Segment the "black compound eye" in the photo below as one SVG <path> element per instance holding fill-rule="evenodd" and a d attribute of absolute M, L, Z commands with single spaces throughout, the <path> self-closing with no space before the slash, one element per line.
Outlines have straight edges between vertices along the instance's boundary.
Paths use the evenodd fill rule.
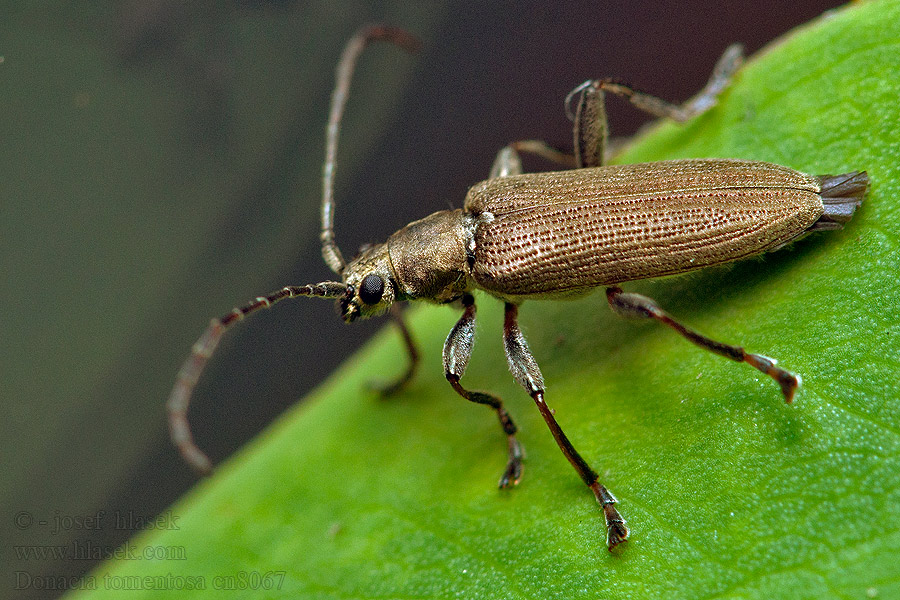
<path fill-rule="evenodd" d="M 384 280 L 378 275 L 370 274 L 363 279 L 360 286 L 359 297 L 365 303 L 370 305 L 378 303 L 382 296 L 384 291 Z"/>

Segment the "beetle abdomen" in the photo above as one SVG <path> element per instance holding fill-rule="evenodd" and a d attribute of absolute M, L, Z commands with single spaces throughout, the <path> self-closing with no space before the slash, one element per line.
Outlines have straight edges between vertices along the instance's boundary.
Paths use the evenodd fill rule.
<path fill-rule="evenodd" d="M 824 213 L 819 179 L 778 165 L 744 160 L 684 160 L 605 167 L 493 179 L 474 186 L 467 197 L 466 210 L 478 217 L 472 275 L 480 287 L 501 296 L 522 296 L 572 293 L 582 289 L 683 272 L 739 259 L 781 246 L 808 231 Z"/>

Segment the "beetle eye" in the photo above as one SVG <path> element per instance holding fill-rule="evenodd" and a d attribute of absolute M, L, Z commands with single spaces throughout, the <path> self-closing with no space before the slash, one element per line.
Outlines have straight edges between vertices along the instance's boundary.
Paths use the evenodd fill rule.
<path fill-rule="evenodd" d="M 365 303 L 370 305 L 378 303 L 382 296 L 384 291 L 384 281 L 379 275 L 371 274 L 365 277 L 361 282 L 359 294 L 361 300 Z"/>

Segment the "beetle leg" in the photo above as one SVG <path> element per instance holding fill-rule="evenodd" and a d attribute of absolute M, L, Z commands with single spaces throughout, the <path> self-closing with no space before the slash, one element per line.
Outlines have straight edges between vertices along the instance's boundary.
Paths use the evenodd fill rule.
<path fill-rule="evenodd" d="M 519 174 L 523 172 L 519 153 L 529 153 L 540 157 L 546 160 L 563 166 L 567 168 L 576 168 L 575 155 L 567 153 L 552 146 L 541 140 L 519 140 L 508 145 L 499 152 L 490 171 L 489 179 Z"/>
<path fill-rule="evenodd" d="M 604 165 L 604 156 L 608 133 L 608 128 L 604 97 L 604 81 L 592 81 L 585 84 L 577 106 L 574 118 L 573 132 L 576 168 L 595 167 Z"/>
<path fill-rule="evenodd" d="M 677 105 L 610 79 L 589 80 L 574 89 L 566 99 L 567 112 L 572 97 L 581 93 L 574 116 L 569 113 L 574 122 L 574 140 L 576 168 L 603 166 L 608 133 L 607 120 L 604 104 L 604 92 L 614 93 L 628 100 L 638 108 L 658 118 L 670 118 L 679 122 L 684 122 L 707 111 L 715 105 L 719 96 L 728 84 L 743 61 L 743 47 L 737 43 L 727 48 L 717 63 L 705 87 L 696 95 L 681 105 Z"/>
<path fill-rule="evenodd" d="M 409 357 L 409 361 L 407 369 L 396 381 L 388 384 L 376 384 L 375 387 L 383 396 L 389 396 L 401 390 L 414 376 L 420 361 L 419 353 L 415 342 L 403 318 L 402 310 L 398 304 L 394 302 L 390 309 L 390 315 L 396 324 L 403 339 Z"/>
<path fill-rule="evenodd" d="M 538 366 L 517 323 L 518 306 L 508 302 L 505 306 L 504 335 L 504 345 L 510 369 L 518 382 L 532 397 L 558 445 L 584 482 L 592 491 L 603 510 L 607 529 L 607 544 L 610 550 L 627 538 L 629 532 L 624 520 L 615 508 L 616 499 L 599 481 L 598 475 L 575 449 L 557 422 L 552 412 L 544 401 L 543 379 Z"/>
<path fill-rule="evenodd" d="M 498 153 L 491 168 L 488 179 L 491 179 L 522 174 L 523 170 L 521 159 L 513 143 L 501 149 Z"/>
<path fill-rule="evenodd" d="M 518 484 L 522 473 L 523 450 L 515 436 L 517 428 L 498 397 L 489 394 L 464 389 L 459 382 L 468 364 L 474 339 L 476 316 L 476 308 L 473 297 L 469 293 L 462 296 L 463 314 L 448 336 L 443 349 L 443 360 L 445 376 L 455 391 L 464 398 L 472 402 L 489 406 L 495 410 L 503 430 L 507 436 L 509 453 L 507 465 L 499 481 L 499 487 L 503 488 Z"/>
<path fill-rule="evenodd" d="M 736 43 L 726 48 L 716 64 L 707 83 L 701 91 L 683 104 L 681 108 L 687 119 L 703 113 L 713 107 L 718 102 L 718 97 L 731 81 L 734 75 L 743 63 L 744 59 L 744 52 L 742 44 Z"/>
<path fill-rule="evenodd" d="M 737 362 L 745 362 L 774 379 L 779 385 L 787 403 L 791 402 L 800 383 L 799 377 L 788 371 L 777 366 L 775 360 L 761 355 L 746 353 L 742 347 L 725 344 L 706 337 L 684 326 L 662 310 L 651 298 L 637 294 L 623 292 L 619 287 L 609 287 L 607 291 L 607 298 L 610 305 L 615 312 L 623 316 L 655 319 L 673 329 L 686 339 L 700 347 Z"/>

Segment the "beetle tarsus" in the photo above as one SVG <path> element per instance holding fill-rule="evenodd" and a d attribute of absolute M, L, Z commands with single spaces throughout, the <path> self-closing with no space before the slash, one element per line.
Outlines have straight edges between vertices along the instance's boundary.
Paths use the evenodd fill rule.
<path fill-rule="evenodd" d="M 796 375 L 780 367 L 778 367 L 775 360 L 765 356 L 753 354 L 744 353 L 743 361 L 749 364 L 760 371 L 773 378 L 779 385 L 784 396 L 786 403 L 791 404 L 795 394 L 800 385 L 800 378 Z"/>
<path fill-rule="evenodd" d="M 620 515 L 615 507 L 617 500 L 599 481 L 594 481 L 589 487 L 593 492 L 604 513 L 607 531 L 607 546 L 610 551 L 628 538 L 629 530 L 624 519 Z"/>
<path fill-rule="evenodd" d="M 507 465 L 498 483 L 498 488 L 503 489 L 518 485 L 522 477 L 524 452 L 522 448 L 514 434 L 508 434 L 508 443 L 509 457 Z"/>
<path fill-rule="evenodd" d="M 612 505 L 607 505 L 603 507 L 606 521 L 607 531 L 607 548 L 611 551 L 621 543 L 626 541 L 630 532 L 624 521 L 616 510 Z"/>

